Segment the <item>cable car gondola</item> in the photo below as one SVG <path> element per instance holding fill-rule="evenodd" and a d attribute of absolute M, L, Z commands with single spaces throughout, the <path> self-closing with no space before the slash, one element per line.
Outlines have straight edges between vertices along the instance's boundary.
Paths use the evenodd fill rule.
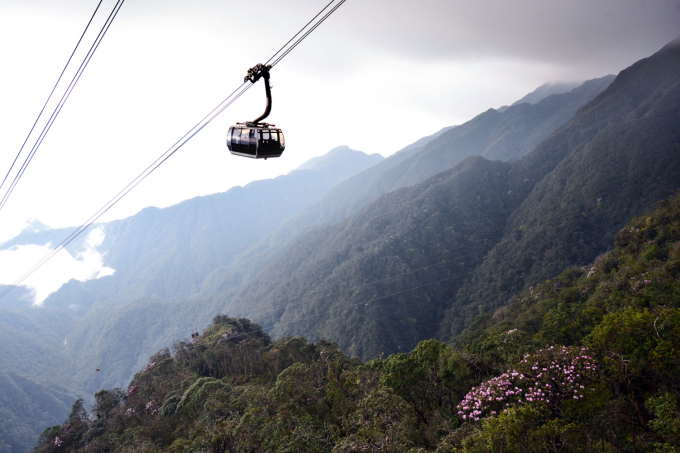
<path fill-rule="evenodd" d="M 281 129 L 275 128 L 275 125 L 261 122 L 270 114 L 272 103 L 270 83 L 269 84 L 271 66 L 259 64 L 249 70 L 244 82 L 249 81 L 253 83 L 257 82 L 260 78 L 264 78 L 267 101 L 265 112 L 259 117 L 251 122 L 239 123 L 229 128 L 227 136 L 227 145 L 231 154 L 255 159 L 280 157 L 285 148 L 285 141 Z"/>

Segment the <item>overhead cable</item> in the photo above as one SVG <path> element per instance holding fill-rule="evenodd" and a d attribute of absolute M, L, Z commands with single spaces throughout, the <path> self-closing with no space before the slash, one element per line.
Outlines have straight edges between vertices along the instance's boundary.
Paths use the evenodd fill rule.
<path fill-rule="evenodd" d="M 220 114 L 248 90 L 253 84 L 249 82 L 244 82 L 217 106 L 159 157 L 88 219 L 76 229 L 65 239 L 42 259 L 0 294 L 0 299 L 15 287 L 19 285 L 60 251 L 86 230 L 115 205 L 125 196 L 159 167 L 216 118 Z M 292 39 L 271 57 L 268 61 L 281 54 L 275 61 L 273 65 L 281 61 L 293 49 L 343 4 L 347 0 L 342 0 L 310 27 L 314 19 L 297 32 Z M 336 0 L 332 0 L 315 18 L 316 18 Z M 301 37 L 290 46 L 290 42 L 302 33 Z"/>
<path fill-rule="evenodd" d="M 67 61 L 67 62 L 58 78 L 47 99 L 24 141 L 19 151 L 13 161 L 7 173 L 0 184 L 0 190 L 3 187 L 26 144 L 49 102 L 70 63 L 88 29 L 98 10 L 103 0 L 100 0 L 85 29 L 81 35 L 73 51 Z"/>
<path fill-rule="evenodd" d="M 0 202 L 0 210 L 3 208 L 20 180 L 23 176 L 26 170 L 55 121 L 83 73 L 113 22 L 125 0 L 118 0 L 98 34 L 68 86 L 44 127 L 29 153 Z"/>

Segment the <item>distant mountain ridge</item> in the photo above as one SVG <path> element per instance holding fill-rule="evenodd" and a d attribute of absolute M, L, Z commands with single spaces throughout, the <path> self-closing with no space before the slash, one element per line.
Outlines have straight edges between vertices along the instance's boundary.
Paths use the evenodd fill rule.
<path fill-rule="evenodd" d="M 147 208 L 129 218 L 102 224 L 106 236 L 99 250 L 103 253 L 104 264 L 116 270 L 114 276 L 82 283 L 73 280 L 49 299 L 48 304 L 66 306 L 80 304 L 85 311 L 94 300 L 114 304 L 127 303 L 131 298 L 157 295 L 164 298 L 182 298 L 198 292 L 203 279 L 214 269 L 228 264 L 252 243 L 267 235 L 285 219 L 314 202 L 338 182 L 383 160 L 379 154 L 368 155 L 342 146 L 321 157 L 313 159 L 315 163 L 310 166 L 270 180 L 256 181 L 243 187 L 235 187 L 224 193 L 194 198 L 165 209 Z M 26 230 L 14 239 L 3 244 L 2 249 L 21 244 L 57 244 L 71 232 L 70 228 L 42 231 Z M 78 242 L 68 247 L 74 256 L 87 236 L 82 234 Z"/>
<path fill-rule="evenodd" d="M 535 105 L 521 104 L 509 108 L 503 113 L 490 109 L 464 124 L 442 135 L 428 145 L 426 149 L 392 169 L 377 184 L 387 191 L 418 183 L 446 169 L 451 168 L 467 157 L 478 155 L 492 160 L 510 160 L 520 157 L 570 119 L 581 108 L 593 99 L 611 84 L 615 77 L 611 75 L 589 81 L 568 93 L 550 96 L 542 100 Z"/>
<path fill-rule="evenodd" d="M 548 82 L 542 85 L 532 92 L 526 95 L 522 98 L 514 102 L 512 105 L 518 105 L 524 103 L 535 104 L 553 94 L 561 94 L 566 93 L 580 86 L 584 82 Z M 508 109 L 507 105 L 504 109 Z"/>

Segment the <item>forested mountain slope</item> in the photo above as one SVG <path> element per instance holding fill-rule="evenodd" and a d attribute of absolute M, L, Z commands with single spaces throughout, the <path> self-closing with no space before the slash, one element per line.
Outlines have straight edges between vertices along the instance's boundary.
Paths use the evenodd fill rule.
<path fill-rule="evenodd" d="M 678 152 L 680 115 L 678 42 L 671 43 L 658 53 L 623 72 L 608 88 L 523 159 L 511 163 L 491 162 L 481 157 L 472 158 L 418 185 L 389 193 L 338 225 L 313 231 L 290 246 L 283 256 L 232 296 L 226 293 L 225 312 L 249 317 L 266 326 L 276 323 L 274 334 L 331 339 L 351 353 L 366 358 L 413 347 L 418 341 L 432 336 L 444 308 L 449 309 L 439 332 L 445 339 L 460 332 L 480 310 L 491 310 L 507 301 L 512 292 L 572 265 L 586 262 L 604 251 L 627 217 L 642 212 L 680 187 L 680 156 Z M 521 244 L 507 258 L 502 252 L 508 244 Z M 544 190 L 561 186 L 567 189 L 554 191 L 551 198 Z M 546 257 L 534 267 L 535 255 Z M 446 133 L 429 145 L 443 141 Z M 462 125 L 448 134 L 465 129 Z M 489 266 L 496 261 L 504 267 Z"/>
<path fill-rule="evenodd" d="M 423 146 L 421 152 L 411 154 L 378 172 L 378 168 L 361 173 L 330 191 L 326 197 L 301 213 L 298 217 L 313 211 L 323 209 L 326 200 L 334 196 L 336 200 L 326 205 L 336 206 L 335 211 L 325 223 L 333 223 L 346 218 L 384 194 L 402 187 L 419 183 L 437 173 L 451 168 L 469 156 L 479 155 L 492 160 L 506 160 L 518 157 L 529 151 L 533 146 L 571 118 L 578 109 L 586 104 L 601 92 L 614 80 L 614 76 L 607 76 L 586 82 L 568 93 L 548 96 L 534 105 L 528 104 L 513 106 L 503 113 L 490 109 L 460 126 L 443 131 Z M 345 204 L 337 202 L 338 194 L 351 186 L 361 188 L 352 196 L 345 195 Z M 370 171 L 373 177 L 369 185 L 361 182 Z"/>
<path fill-rule="evenodd" d="M 502 240 L 491 252 L 465 289 L 459 293 L 447 322 L 454 337 L 476 313 L 480 305 L 491 310 L 503 305 L 513 294 L 542 279 L 556 275 L 569 265 L 587 263 L 611 246 L 615 234 L 629 217 L 650 209 L 654 202 L 669 197 L 680 185 L 680 40 L 676 40 L 654 55 L 624 70 L 607 90 L 585 107 L 567 124 L 513 166 L 510 188 L 516 197 L 527 196 L 508 219 Z M 468 307 L 463 313 L 457 309 L 463 306 Z"/>
<path fill-rule="evenodd" d="M 46 309 L 27 313 L 0 308 L 0 340 L 3 346 L 0 351 L 0 452 L 29 451 L 34 444 L 37 434 L 43 430 L 46 424 L 52 424 L 61 419 L 76 399 L 75 393 L 70 387 L 69 377 L 71 373 L 70 362 L 64 351 L 63 340 L 68 330 L 74 323 L 70 316 L 57 310 Z"/>
<path fill-rule="evenodd" d="M 434 340 L 422 341 L 414 350 L 363 363 L 347 357 L 331 342 L 306 343 L 304 338 L 287 338 L 275 341 L 248 320 L 217 316 L 201 336 L 156 354 L 125 388 L 99 391 L 90 418 L 79 401 L 65 422 L 45 430 L 36 448 L 37 453 L 64 451 L 94 452 L 155 451 L 173 452 L 200 451 L 215 453 L 261 451 L 349 452 L 370 451 L 465 453 L 548 451 L 575 452 L 674 452 L 680 444 L 680 286 L 680 197 L 660 203 L 652 214 L 634 220 L 617 234 L 615 249 L 584 268 L 573 268 L 517 297 L 510 306 L 491 315 L 480 315 L 454 348 Z"/>
<path fill-rule="evenodd" d="M 411 349 L 421 339 L 433 336 L 449 300 L 463 280 L 457 275 L 468 273 L 477 266 L 502 233 L 503 220 L 510 213 L 506 195 L 508 164 L 475 157 L 419 185 L 390 193 L 344 222 L 311 232 L 295 243 L 276 261 L 241 289 L 223 309 L 227 313 L 251 318 L 265 326 L 279 324 L 273 332 L 276 337 L 303 333 L 311 339 L 329 338 L 354 355 L 373 358 L 383 352 Z"/>
<path fill-rule="evenodd" d="M 568 93 L 551 95 L 534 105 L 526 103 L 511 106 L 502 113 L 494 109 L 490 109 L 464 124 L 442 135 L 427 145 L 426 149 L 385 173 L 375 185 L 382 190 L 381 194 L 402 187 L 418 183 L 442 171 L 452 167 L 467 157 L 478 155 L 493 160 L 510 160 L 520 157 L 570 119 L 582 107 L 594 98 L 612 83 L 615 77 L 612 75 L 588 81 Z"/>
<path fill-rule="evenodd" d="M 350 177 L 336 185 L 315 203 L 283 222 L 244 252 L 229 266 L 216 269 L 211 277 L 205 282 L 203 289 L 213 292 L 217 291 L 216 285 L 223 291 L 229 288 L 238 286 L 241 282 L 249 280 L 283 252 L 290 241 L 299 237 L 308 231 L 316 227 L 336 222 L 344 218 L 349 214 L 338 214 L 337 211 L 343 209 L 355 199 L 363 195 L 379 176 L 387 170 L 410 156 L 421 151 L 425 144 L 452 128 L 447 127 L 430 136 L 424 137 L 369 168 Z"/>

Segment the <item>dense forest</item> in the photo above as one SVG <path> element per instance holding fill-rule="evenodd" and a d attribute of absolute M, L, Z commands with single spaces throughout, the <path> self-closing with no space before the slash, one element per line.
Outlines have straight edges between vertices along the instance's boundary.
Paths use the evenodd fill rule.
<path fill-rule="evenodd" d="M 615 248 L 586 266 L 569 268 L 557 277 L 538 283 L 492 314 L 480 313 L 469 327 L 450 345 L 434 340 L 421 341 L 411 352 L 381 357 L 364 363 L 341 352 L 335 344 L 324 341 L 309 343 L 303 338 L 289 337 L 274 341 L 250 320 L 218 316 L 201 335 L 156 354 L 125 389 L 99 390 L 89 416 L 80 399 L 65 422 L 43 432 L 36 452 L 78 451 L 87 452 L 157 451 L 180 452 L 275 451 L 510 452 L 543 451 L 583 452 L 678 451 L 680 440 L 680 195 L 659 203 L 653 213 L 635 218 L 615 235 Z"/>

